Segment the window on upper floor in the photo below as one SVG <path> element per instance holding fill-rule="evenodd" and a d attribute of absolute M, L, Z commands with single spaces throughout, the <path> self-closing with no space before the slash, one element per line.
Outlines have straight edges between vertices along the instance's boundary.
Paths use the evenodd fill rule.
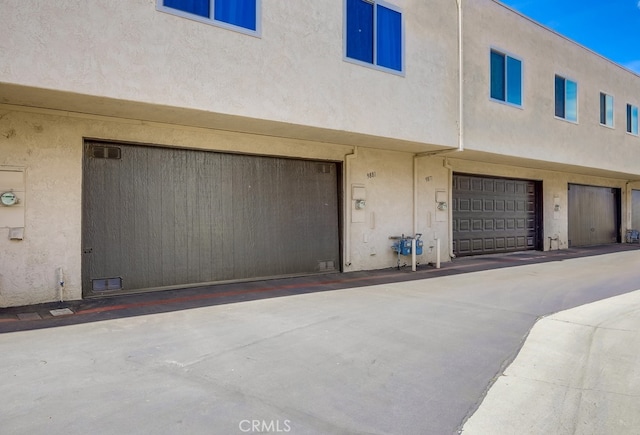
<path fill-rule="evenodd" d="M 395 73 L 403 71 L 403 19 L 402 12 L 397 8 L 379 0 L 345 0 L 345 48 L 346 58 L 378 67 Z"/>
<path fill-rule="evenodd" d="M 244 33 L 255 34 L 259 34 L 259 18 L 260 4 L 261 0 L 158 0 L 158 10 L 162 11 L 231 29 L 240 31 Z"/>
<path fill-rule="evenodd" d="M 627 103 L 627 132 L 637 136 L 639 133 L 639 116 L 638 107 Z"/>
<path fill-rule="evenodd" d="M 515 58 L 495 50 L 491 50 L 490 59 L 490 94 L 492 99 L 512 104 L 518 106 L 522 106 L 522 62 Z"/>
<path fill-rule="evenodd" d="M 600 93 L 600 124 L 610 127 L 614 127 L 614 101 L 613 96 L 604 93 Z"/>
<path fill-rule="evenodd" d="M 577 122 L 577 83 L 557 75 L 555 77 L 555 116 L 573 122 Z"/>

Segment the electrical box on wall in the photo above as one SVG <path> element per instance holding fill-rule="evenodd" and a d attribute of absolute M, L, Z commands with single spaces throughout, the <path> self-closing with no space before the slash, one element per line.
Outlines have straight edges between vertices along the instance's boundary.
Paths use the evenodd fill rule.
<path fill-rule="evenodd" d="M 351 219 L 352 223 L 363 223 L 366 221 L 366 217 L 365 210 L 367 206 L 366 201 L 366 189 L 363 185 L 359 185 L 353 184 L 351 191 L 352 195 L 351 200 L 352 204 Z"/>
<path fill-rule="evenodd" d="M 441 190 L 436 190 L 435 200 L 436 204 L 436 210 L 435 214 L 437 222 L 444 222 L 448 221 L 448 206 L 449 208 L 448 200 L 448 196 L 446 190 L 439 189 Z"/>
<path fill-rule="evenodd" d="M 0 228 L 9 228 L 9 238 L 13 240 L 22 240 L 24 231 L 25 221 L 25 216 L 24 209 L 26 198 L 25 168 L 4 167 L 0 166 Z"/>

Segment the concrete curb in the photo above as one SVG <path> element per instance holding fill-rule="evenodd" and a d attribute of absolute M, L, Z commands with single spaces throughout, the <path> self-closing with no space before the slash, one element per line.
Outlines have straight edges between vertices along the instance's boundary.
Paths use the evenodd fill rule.
<path fill-rule="evenodd" d="M 490 389 L 481 405 L 465 424 L 461 433 L 486 435 L 497 434 L 637 434 L 640 427 L 640 317 L 640 290 L 634 292 L 591 303 L 542 318 L 535 324 L 517 357 Z"/>

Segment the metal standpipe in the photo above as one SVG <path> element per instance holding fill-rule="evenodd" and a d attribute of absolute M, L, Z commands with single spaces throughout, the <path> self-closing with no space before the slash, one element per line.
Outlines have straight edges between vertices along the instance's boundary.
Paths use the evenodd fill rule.
<path fill-rule="evenodd" d="M 411 269 L 414 273 L 416 270 L 416 239 L 414 238 L 415 239 L 411 239 Z"/>

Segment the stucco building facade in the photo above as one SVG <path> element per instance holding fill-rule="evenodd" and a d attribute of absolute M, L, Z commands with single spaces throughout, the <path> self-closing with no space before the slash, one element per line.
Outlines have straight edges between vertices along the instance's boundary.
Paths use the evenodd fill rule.
<path fill-rule="evenodd" d="M 640 184 L 638 117 L 640 77 L 492 0 L 323 0 L 314 2 L 281 0 L 208 1 L 153 0 L 44 2 L 37 0 L 4 0 L 0 6 L 0 189 L 17 197 L 0 208 L 0 306 L 14 306 L 119 293 L 302 274 L 379 269 L 397 265 L 391 237 L 422 233 L 421 264 L 442 261 L 455 256 L 624 242 L 626 230 L 637 227 Z"/>

